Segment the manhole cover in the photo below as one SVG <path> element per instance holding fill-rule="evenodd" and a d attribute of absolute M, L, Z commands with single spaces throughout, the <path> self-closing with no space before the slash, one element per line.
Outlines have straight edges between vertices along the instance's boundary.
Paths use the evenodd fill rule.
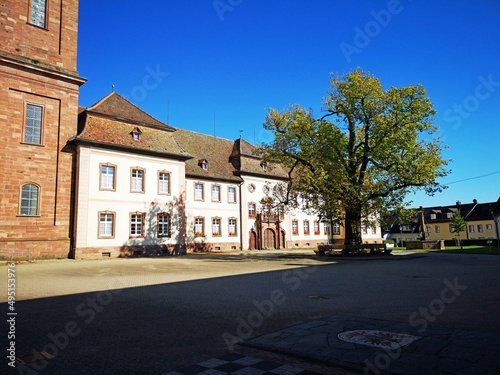
<path fill-rule="evenodd" d="M 407 334 L 376 330 L 353 330 L 351 331 L 345 331 L 338 334 L 338 338 L 349 343 L 359 344 L 391 350 L 395 350 L 401 347 L 409 344 L 421 338 L 420 336 L 415 336 Z"/>

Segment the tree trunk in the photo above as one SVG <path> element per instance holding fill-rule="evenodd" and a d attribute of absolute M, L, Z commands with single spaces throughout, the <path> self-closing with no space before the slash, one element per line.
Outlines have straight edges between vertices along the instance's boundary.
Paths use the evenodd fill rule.
<path fill-rule="evenodd" d="M 355 207 L 357 208 L 348 209 L 346 210 L 345 219 L 345 237 L 344 244 L 349 245 L 354 245 L 362 243 L 361 232 L 361 207 Z"/>

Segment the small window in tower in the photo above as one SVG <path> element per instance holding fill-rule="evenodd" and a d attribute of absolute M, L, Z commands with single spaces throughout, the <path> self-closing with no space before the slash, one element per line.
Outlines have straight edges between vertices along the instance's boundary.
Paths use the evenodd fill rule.
<path fill-rule="evenodd" d="M 47 7 L 46 0 L 31 0 L 30 14 L 30 18 L 29 22 L 34 25 L 37 26 L 44 28 L 46 27 L 46 15 Z"/>

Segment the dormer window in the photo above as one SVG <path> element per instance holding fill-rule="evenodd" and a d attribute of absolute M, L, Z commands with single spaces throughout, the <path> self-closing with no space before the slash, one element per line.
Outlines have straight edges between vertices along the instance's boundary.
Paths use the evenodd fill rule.
<path fill-rule="evenodd" d="M 203 159 L 199 160 L 198 164 L 203 170 L 207 171 L 208 169 L 208 161 L 206 159 Z"/>
<path fill-rule="evenodd" d="M 261 168 L 263 171 L 267 171 L 267 163 L 263 161 L 260 163 Z"/>
<path fill-rule="evenodd" d="M 139 141 L 141 140 L 141 136 L 142 132 L 139 128 L 136 127 L 131 133 L 134 141 Z"/>

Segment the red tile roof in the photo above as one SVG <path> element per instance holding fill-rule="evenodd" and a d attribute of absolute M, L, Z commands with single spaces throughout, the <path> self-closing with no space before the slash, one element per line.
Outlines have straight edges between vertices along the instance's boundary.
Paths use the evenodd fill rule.
<path fill-rule="evenodd" d="M 188 153 L 180 147 L 174 138 L 173 132 L 147 127 L 138 127 L 134 125 L 105 118 L 89 115 L 87 115 L 84 129 L 76 138 L 77 141 L 85 141 L 100 144 L 104 146 L 120 146 L 145 152 L 161 153 L 171 157 L 184 159 L 191 157 Z M 132 131 L 137 128 L 141 129 L 140 140 L 136 142 L 133 138 Z"/>
<path fill-rule="evenodd" d="M 136 123 L 140 125 L 145 125 L 163 128 L 166 130 L 174 131 L 175 129 L 169 125 L 165 124 L 151 116 L 115 92 L 114 91 L 87 109 L 87 112 L 100 114 L 123 121 Z"/>

